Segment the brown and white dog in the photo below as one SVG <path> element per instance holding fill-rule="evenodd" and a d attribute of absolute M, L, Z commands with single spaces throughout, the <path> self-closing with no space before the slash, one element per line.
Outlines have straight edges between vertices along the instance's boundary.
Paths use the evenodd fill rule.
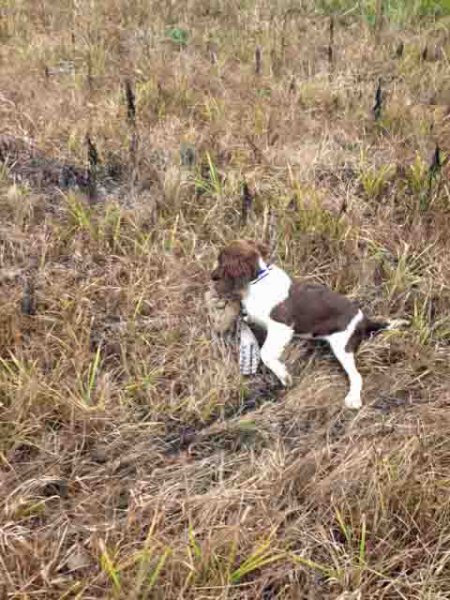
<path fill-rule="evenodd" d="M 292 380 L 285 366 L 280 359 L 283 351 L 294 335 L 327 341 L 349 378 L 350 388 L 344 403 L 349 408 L 358 410 L 361 406 L 362 378 L 356 367 L 354 355 L 362 341 L 379 331 L 392 328 L 393 323 L 376 321 L 367 317 L 355 303 L 323 285 L 294 281 L 280 268 L 266 263 L 268 252 L 266 245 L 246 240 L 237 240 L 229 244 L 219 253 L 217 266 L 211 275 L 217 294 L 229 298 L 240 298 L 242 308 L 248 322 L 264 328 L 267 333 L 261 352 L 261 360 L 278 378 L 284 386 L 290 385 Z"/>

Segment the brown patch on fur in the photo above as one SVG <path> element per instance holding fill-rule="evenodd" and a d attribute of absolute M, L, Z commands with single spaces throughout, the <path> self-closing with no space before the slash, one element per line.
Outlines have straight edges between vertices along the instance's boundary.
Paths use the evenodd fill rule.
<path fill-rule="evenodd" d="M 294 281 L 287 299 L 272 310 L 271 317 L 276 321 L 284 323 L 292 327 L 297 335 L 309 335 L 314 338 L 327 336 L 345 330 L 351 320 L 357 314 L 359 307 L 356 303 L 344 296 L 335 292 L 323 285 L 315 284 L 302 284 Z M 368 338 L 385 329 L 389 324 L 384 321 L 375 321 L 364 316 L 362 321 L 358 324 L 346 347 L 347 352 L 356 352 L 363 340 Z"/>
<path fill-rule="evenodd" d="M 220 252 L 218 259 L 218 267 L 212 271 L 211 278 L 214 282 L 215 289 L 218 294 L 225 297 L 234 297 L 238 296 L 244 287 L 257 276 L 258 268 L 258 260 L 261 256 L 263 259 L 267 258 L 269 252 L 267 245 L 247 240 L 237 240 L 232 242 Z"/>
<path fill-rule="evenodd" d="M 310 335 L 314 337 L 323 337 L 344 330 L 352 318 L 357 314 L 358 306 L 346 297 L 339 294 L 322 285 L 316 284 L 302 284 L 295 281 L 291 286 L 288 298 L 272 310 L 270 317 L 276 321 L 284 323 L 294 328 L 295 333 L 299 335 Z"/>

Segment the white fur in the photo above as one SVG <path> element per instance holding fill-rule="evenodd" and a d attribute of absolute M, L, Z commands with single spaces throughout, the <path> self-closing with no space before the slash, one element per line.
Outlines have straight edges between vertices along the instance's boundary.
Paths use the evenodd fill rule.
<path fill-rule="evenodd" d="M 294 331 L 291 327 L 275 321 L 270 318 L 270 314 L 274 307 L 284 301 L 288 296 L 292 281 L 285 271 L 274 265 L 261 280 L 248 285 L 242 297 L 242 304 L 247 314 L 247 320 L 256 323 L 267 330 L 267 336 L 261 351 L 261 359 L 264 363 L 278 378 L 284 386 L 289 386 L 293 381 L 285 366 L 280 360 L 283 351 L 294 335 Z M 268 269 L 264 262 L 260 257 L 259 262 L 260 269 Z"/>
<path fill-rule="evenodd" d="M 288 296 L 292 282 L 287 273 L 277 266 L 274 265 L 269 268 L 269 273 L 263 278 L 255 283 L 250 283 L 247 287 L 242 298 L 242 304 L 248 315 L 249 319 L 267 329 L 270 321 L 270 314 L 274 307 L 284 301 Z M 260 269 L 267 269 L 265 263 L 260 258 L 259 263 Z"/>
<path fill-rule="evenodd" d="M 285 366 L 280 359 L 285 348 L 294 335 L 294 328 L 271 319 L 270 315 L 274 307 L 284 301 L 288 296 L 292 282 L 289 276 L 280 268 L 274 265 L 269 268 L 269 272 L 258 281 L 249 284 L 242 295 L 242 304 L 247 314 L 247 321 L 256 323 L 267 330 L 267 336 L 261 351 L 261 358 L 264 363 L 278 378 L 284 386 L 288 386 L 292 383 L 292 379 Z M 360 310 L 349 323 L 346 329 L 323 338 L 329 343 L 336 357 L 348 375 L 350 383 L 350 389 L 345 399 L 345 405 L 349 408 L 358 410 L 361 406 L 361 397 L 362 379 L 356 367 L 353 353 L 346 351 L 347 344 L 358 324 L 364 317 Z M 267 268 L 261 258 L 259 262 L 261 270 Z"/>
<path fill-rule="evenodd" d="M 344 402 L 346 406 L 351 409 L 359 409 L 362 405 L 361 400 L 362 378 L 355 365 L 354 353 L 346 350 L 347 345 L 357 326 L 364 318 L 361 309 L 348 324 L 345 330 L 323 337 L 329 343 L 335 356 L 346 372 L 349 378 L 350 384 L 350 389 L 346 397 Z"/>

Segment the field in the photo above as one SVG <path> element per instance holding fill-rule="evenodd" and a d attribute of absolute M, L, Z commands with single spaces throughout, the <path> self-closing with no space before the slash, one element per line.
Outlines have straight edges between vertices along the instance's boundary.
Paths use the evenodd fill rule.
<path fill-rule="evenodd" d="M 0 598 L 17 600 L 90 599 L 441 600 L 450 598 L 450 83 L 450 3 L 446 0 L 309 0 L 181 1 L 132 0 L 2 0 L 0 8 Z M 299 278 L 322 282 L 359 300 L 371 315 L 409 320 L 405 330 L 388 332 L 363 345 L 357 359 L 364 379 L 363 409 L 357 414 L 342 407 L 348 383 L 326 346 L 294 343 L 286 357 L 296 385 L 284 392 L 264 369 L 254 378 L 239 377 L 236 338 L 212 336 L 203 300 L 218 248 L 238 236 L 269 241 L 276 261 Z"/>

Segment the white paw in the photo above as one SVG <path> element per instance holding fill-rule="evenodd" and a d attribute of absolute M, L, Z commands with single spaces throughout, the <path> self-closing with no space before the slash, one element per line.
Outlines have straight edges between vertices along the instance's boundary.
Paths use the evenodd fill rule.
<path fill-rule="evenodd" d="M 281 380 L 282 385 L 287 388 L 292 386 L 293 385 L 293 381 L 292 377 L 287 371 Z"/>
<path fill-rule="evenodd" d="M 356 394 L 349 393 L 346 397 L 344 403 L 346 407 L 353 410 L 357 410 L 361 408 L 362 404 L 360 395 Z"/>

